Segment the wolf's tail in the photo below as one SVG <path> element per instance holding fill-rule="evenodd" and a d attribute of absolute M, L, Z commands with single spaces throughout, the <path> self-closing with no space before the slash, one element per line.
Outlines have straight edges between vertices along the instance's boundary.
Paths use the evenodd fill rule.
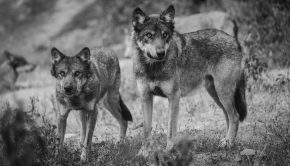
<path fill-rule="evenodd" d="M 233 19 L 232 21 L 234 25 L 233 31 L 234 33 L 234 37 L 236 42 L 238 46 L 238 49 L 241 53 L 242 49 L 242 48 L 238 38 L 238 33 L 239 29 L 235 20 Z"/>
<path fill-rule="evenodd" d="M 120 95 L 119 100 L 119 101 L 121 109 L 121 113 L 124 120 L 129 121 L 133 121 L 132 115 L 131 114 L 128 108 L 124 103 Z"/>
<path fill-rule="evenodd" d="M 246 118 L 247 114 L 247 110 L 245 94 L 245 83 L 244 72 L 241 76 L 241 77 L 238 83 L 237 82 L 236 90 L 234 95 L 234 99 L 235 107 L 239 115 L 239 120 L 242 121 Z"/>

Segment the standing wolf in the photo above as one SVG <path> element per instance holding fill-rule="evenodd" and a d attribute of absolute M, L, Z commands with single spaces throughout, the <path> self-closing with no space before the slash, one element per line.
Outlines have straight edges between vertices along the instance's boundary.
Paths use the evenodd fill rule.
<path fill-rule="evenodd" d="M 119 92 L 120 82 L 120 69 L 118 60 L 115 54 L 108 50 L 100 49 L 95 49 L 91 57 L 90 48 L 84 47 L 77 55 L 70 57 L 65 55 L 55 48 L 51 49 L 52 63 L 51 73 L 56 79 L 56 96 L 58 103 L 59 110 L 58 123 L 58 133 L 60 138 L 59 151 L 59 155 L 60 157 L 63 146 L 64 136 L 66 128 L 66 120 L 70 111 L 73 110 L 78 110 L 80 113 L 80 117 L 82 125 L 80 138 L 81 152 L 81 160 L 86 160 L 90 149 L 97 116 L 97 104 L 102 98 L 105 106 L 108 109 L 120 124 L 120 139 L 124 138 L 127 130 L 128 121 L 132 121 L 132 116 L 128 109 L 122 100 Z"/>
<path fill-rule="evenodd" d="M 144 119 L 144 134 L 146 138 L 150 135 L 152 120 L 152 112 L 153 96 L 160 96 L 168 98 L 169 102 L 169 115 L 167 141 L 167 148 L 170 148 L 177 131 L 177 122 L 179 111 L 179 105 L 180 97 L 186 96 L 193 92 L 193 90 L 201 85 L 205 86 L 208 92 L 217 104 L 223 110 L 227 124 L 227 133 L 225 138 L 221 140 L 221 147 L 229 146 L 233 145 L 238 130 L 239 122 L 244 120 L 247 113 L 245 95 L 245 84 L 243 71 L 241 67 L 242 57 L 234 38 L 220 30 L 210 29 L 202 30 L 190 33 L 180 34 L 174 31 L 174 20 L 175 10 L 173 4 L 159 15 L 153 15 L 147 16 L 140 8 L 136 8 L 133 12 L 132 24 L 133 26 L 133 42 L 138 53 L 134 58 L 134 70 L 138 88 L 140 92 Z"/>

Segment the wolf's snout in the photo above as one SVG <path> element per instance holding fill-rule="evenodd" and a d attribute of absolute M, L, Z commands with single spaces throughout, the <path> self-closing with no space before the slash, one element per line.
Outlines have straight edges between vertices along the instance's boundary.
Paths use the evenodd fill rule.
<path fill-rule="evenodd" d="M 64 86 L 65 93 L 70 94 L 73 92 L 73 87 L 71 86 L 66 86 L 65 88 Z"/>
<path fill-rule="evenodd" d="M 157 55 L 159 59 L 160 57 L 160 59 L 164 57 L 165 55 L 165 51 L 163 50 L 161 51 L 157 51 Z"/>

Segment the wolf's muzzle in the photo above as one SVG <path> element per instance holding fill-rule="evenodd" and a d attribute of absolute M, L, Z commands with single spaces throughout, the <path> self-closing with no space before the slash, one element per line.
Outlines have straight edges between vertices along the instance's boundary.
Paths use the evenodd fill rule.
<path fill-rule="evenodd" d="M 73 86 L 68 86 L 64 87 L 64 89 L 65 93 L 69 95 L 73 93 Z"/>

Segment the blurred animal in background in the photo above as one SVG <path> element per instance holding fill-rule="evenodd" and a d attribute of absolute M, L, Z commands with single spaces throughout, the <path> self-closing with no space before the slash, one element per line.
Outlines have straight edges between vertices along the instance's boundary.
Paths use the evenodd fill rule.
<path fill-rule="evenodd" d="M 232 36 L 234 36 L 237 40 L 238 36 L 238 28 L 236 23 L 235 20 L 231 19 L 231 18 L 228 13 L 220 11 L 211 11 L 209 12 L 201 13 L 197 14 L 193 14 L 193 15 L 176 17 L 175 20 L 175 30 L 179 32 L 180 33 L 186 33 L 204 29 L 212 28 L 221 30 Z M 134 50 L 131 40 L 132 42 L 132 35 L 131 35 L 129 30 L 125 28 L 125 43 L 126 47 L 124 55 L 127 58 L 131 58 L 134 54 Z"/>
<path fill-rule="evenodd" d="M 1 76 L 0 83 L 0 94 L 13 90 L 17 89 L 16 88 L 15 84 L 19 76 L 19 74 L 28 72 L 32 72 L 36 67 L 36 65 L 29 62 L 23 57 L 9 52 L 5 50 L 0 58 L 0 78 Z"/>
<path fill-rule="evenodd" d="M 59 150 L 59 157 L 61 160 L 63 147 L 64 137 L 66 129 L 66 120 L 71 110 L 76 110 L 80 112 L 81 126 L 80 142 L 81 148 L 81 161 L 87 161 L 90 150 L 98 112 L 97 104 L 101 101 L 103 101 L 105 107 L 117 120 L 120 126 L 120 139 L 124 139 L 128 125 L 128 121 L 132 121 L 132 116 L 129 110 L 123 101 L 119 92 L 120 84 L 120 70 L 118 58 L 112 51 L 104 49 L 94 49 L 92 55 L 89 48 L 85 47 L 78 54 L 70 57 L 65 55 L 56 48 L 52 48 L 51 52 L 52 62 L 51 74 L 56 79 L 56 95 L 59 113 L 58 116 L 58 136 L 60 137 Z"/>

